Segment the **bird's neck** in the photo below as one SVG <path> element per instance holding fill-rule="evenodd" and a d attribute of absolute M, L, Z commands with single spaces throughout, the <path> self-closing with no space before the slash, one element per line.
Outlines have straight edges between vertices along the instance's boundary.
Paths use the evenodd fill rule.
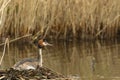
<path fill-rule="evenodd" d="M 38 64 L 41 68 L 42 66 L 43 61 L 42 58 L 42 48 L 39 48 L 39 59 L 38 57 L 39 61 L 39 64 Z"/>

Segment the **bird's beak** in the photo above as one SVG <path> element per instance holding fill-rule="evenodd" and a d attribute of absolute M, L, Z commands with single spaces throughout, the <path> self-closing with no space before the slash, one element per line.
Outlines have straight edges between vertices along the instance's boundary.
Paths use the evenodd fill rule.
<path fill-rule="evenodd" d="M 53 46 L 53 45 L 47 42 L 43 42 L 43 45 L 48 46 Z"/>
<path fill-rule="evenodd" d="M 47 43 L 48 46 L 53 46 L 53 44 Z"/>

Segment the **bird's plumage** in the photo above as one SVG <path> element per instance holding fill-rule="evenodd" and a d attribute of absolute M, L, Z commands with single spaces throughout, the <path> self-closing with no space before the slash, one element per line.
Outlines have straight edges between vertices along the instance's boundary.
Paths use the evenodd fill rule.
<path fill-rule="evenodd" d="M 39 41 L 38 39 L 37 45 L 39 50 L 39 54 L 38 59 L 36 58 L 37 59 L 27 58 L 22 60 L 16 63 L 13 67 L 14 69 L 21 70 L 35 69 L 38 67 L 36 66 L 42 67 L 43 60 L 42 57 L 42 49 L 44 46 L 51 45 L 42 39 L 40 39 Z"/>

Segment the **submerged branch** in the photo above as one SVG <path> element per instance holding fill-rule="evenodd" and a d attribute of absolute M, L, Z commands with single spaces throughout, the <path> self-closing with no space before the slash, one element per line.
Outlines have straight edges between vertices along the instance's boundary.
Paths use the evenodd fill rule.
<path fill-rule="evenodd" d="M 9 43 L 11 43 L 15 41 L 19 40 L 23 38 L 31 36 L 33 34 L 27 34 L 29 35 L 25 35 L 21 37 L 19 37 L 9 41 Z M 4 45 L 6 43 L 1 43 L 0 46 Z"/>

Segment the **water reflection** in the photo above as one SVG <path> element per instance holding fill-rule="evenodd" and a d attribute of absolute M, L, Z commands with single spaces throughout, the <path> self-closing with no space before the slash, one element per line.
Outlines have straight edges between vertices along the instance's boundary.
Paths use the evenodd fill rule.
<path fill-rule="evenodd" d="M 89 41 L 81 42 L 83 41 L 68 42 L 58 41 L 60 42 L 55 42 L 53 47 L 48 47 L 43 50 L 44 67 L 45 66 L 46 66 L 59 73 L 61 73 L 68 76 L 76 76 L 80 77 L 81 80 L 114 80 L 119 80 L 120 78 L 120 57 L 119 53 L 120 47 L 120 43 L 116 40 L 114 41 L 94 41 L 96 42 Z M 35 58 L 37 57 L 37 52 L 38 52 L 37 48 L 33 47 L 33 45 L 22 42 L 17 42 L 10 45 L 10 50 L 8 54 L 6 50 L 6 52 L 4 60 L 2 64 L 1 69 L 6 69 L 10 67 L 16 63 L 18 61 L 24 58 L 30 57 Z M 1 47 L 0 50 L 0 58 L 2 55 L 3 47 Z M 52 41 L 51 43 L 53 43 Z"/>

